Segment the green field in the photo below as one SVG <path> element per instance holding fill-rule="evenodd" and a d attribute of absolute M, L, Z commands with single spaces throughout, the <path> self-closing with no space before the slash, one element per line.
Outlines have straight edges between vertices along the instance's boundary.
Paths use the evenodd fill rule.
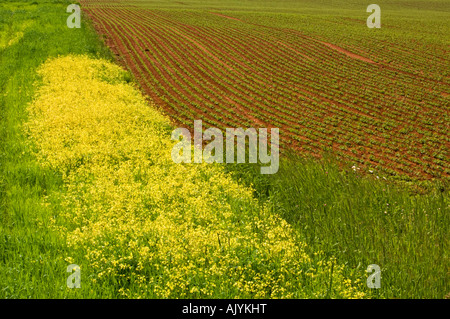
<path fill-rule="evenodd" d="M 54 78 L 61 78 L 62 87 L 51 88 L 47 106 L 53 110 L 44 116 L 30 112 L 30 105 L 47 105 L 41 97 L 48 84 L 37 71 L 48 58 L 78 54 L 114 61 L 114 55 L 99 36 L 86 14 L 82 14 L 82 29 L 66 28 L 68 1 L 28 1 L 3 1 L 0 5 L 0 261 L 0 298 L 255 298 L 277 296 L 289 298 L 445 298 L 449 293 L 448 233 L 450 206 L 448 170 L 448 99 L 440 94 L 448 90 L 449 8 L 447 1 L 379 1 L 382 10 L 382 32 L 373 32 L 364 26 L 367 13 L 359 1 L 127 1 L 127 5 L 176 16 L 178 22 L 200 27 L 212 23 L 195 16 L 212 11 L 269 27 L 291 29 L 346 48 L 360 48 L 371 60 L 401 68 L 413 74 L 425 74 L 427 87 L 435 91 L 430 98 L 421 96 L 417 82 L 405 93 L 437 104 L 430 112 L 437 112 L 434 130 L 423 150 L 436 153 L 435 170 L 424 164 L 425 169 L 435 172 L 442 168 L 440 177 L 422 181 L 393 177 L 379 166 L 372 174 L 368 171 L 372 166 L 358 168 L 328 148 L 322 159 L 285 150 L 278 174 L 261 176 L 258 165 L 234 164 L 177 167 L 171 162 L 164 162 L 171 129 L 181 122 L 175 117 L 171 125 L 157 113 L 166 111 L 161 105 L 145 104 L 127 85 L 131 84 L 150 96 L 149 89 L 133 71 L 117 72 L 104 65 L 100 74 L 81 78 L 71 90 L 71 81 L 55 71 Z M 94 83 L 105 89 L 105 101 L 118 104 L 123 109 L 92 108 L 108 116 L 105 124 L 90 112 L 90 105 L 76 98 L 89 91 L 91 104 L 102 105 L 100 90 L 96 93 Z M 378 264 L 382 270 L 381 289 L 367 289 L 365 268 L 371 264 Z M 82 270 L 82 289 L 66 288 L 67 266 L 72 263 L 80 265 Z M 74 114 L 90 113 L 85 120 L 63 110 L 72 106 L 63 93 L 65 88 L 73 100 Z M 66 72 L 75 78 L 91 67 L 87 61 L 87 68 L 66 67 Z M 108 5 L 109 1 L 81 1 L 82 8 Z M 118 98 L 113 95 L 122 89 L 130 94 Z M 278 247 L 286 247 L 286 253 L 272 254 Z M 127 65 L 119 54 L 116 62 Z M 282 236 L 284 221 L 288 238 Z M 229 272 L 238 266 L 242 273 Z M 123 101 L 130 103 L 130 109 L 124 108 Z M 343 284 L 350 279 L 352 289 Z M 99 140 L 89 140 L 98 133 Z M 131 118 L 144 118 L 142 123 Z M 68 143 L 65 134 L 74 140 Z"/>

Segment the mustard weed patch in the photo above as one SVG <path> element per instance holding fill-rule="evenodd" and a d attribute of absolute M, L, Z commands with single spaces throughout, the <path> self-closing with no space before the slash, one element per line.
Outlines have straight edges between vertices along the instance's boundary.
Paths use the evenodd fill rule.
<path fill-rule="evenodd" d="M 63 175 L 64 190 L 51 193 L 45 199 L 47 205 L 55 198 L 61 198 L 61 206 L 56 206 L 52 226 L 66 241 L 73 254 L 64 258 L 69 263 L 78 263 L 89 276 L 82 276 L 82 285 L 112 286 L 116 297 L 141 298 L 318 298 L 328 296 L 340 298 L 360 298 L 365 296 L 354 283 L 343 276 L 343 269 L 332 258 L 317 262 L 305 253 L 305 246 L 297 242 L 291 226 L 252 197 L 252 188 L 242 186 L 225 173 L 222 166 L 209 164 L 175 164 L 171 158 L 171 150 L 175 142 L 170 140 L 171 126 L 169 119 L 157 111 L 133 85 L 126 83 L 126 72 L 108 61 L 79 55 L 69 55 L 48 60 L 38 70 L 43 82 L 34 100 L 28 107 L 29 119 L 25 127 L 35 148 L 38 161 L 44 167 L 58 171 Z"/>

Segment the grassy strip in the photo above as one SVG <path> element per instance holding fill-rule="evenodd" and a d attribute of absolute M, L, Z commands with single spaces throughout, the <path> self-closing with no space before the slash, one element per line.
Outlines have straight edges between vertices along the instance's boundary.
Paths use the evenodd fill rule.
<path fill-rule="evenodd" d="M 66 244 L 47 227 L 52 212 L 49 208 L 42 205 L 42 197 L 51 192 L 62 188 L 62 175 L 39 166 L 22 130 L 22 124 L 26 119 L 26 105 L 31 101 L 35 91 L 34 83 L 39 80 L 36 73 L 36 68 L 49 57 L 71 53 L 88 53 L 94 56 L 109 57 L 110 53 L 100 41 L 91 27 L 83 21 L 81 29 L 69 29 L 66 25 L 66 18 L 70 15 L 66 13 L 67 1 L 45 1 L 37 0 L 33 2 L 24 2 L 2 1 L 0 5 L 0 33 L 1 37 L 0 54 L 0 166 L 0 288 L 0 298 L 61 298 L 78 294 L 76 290 L 69 291 L 66 287 L 66 271 L 67 263 L 60 258 L 67 250 Z"/>

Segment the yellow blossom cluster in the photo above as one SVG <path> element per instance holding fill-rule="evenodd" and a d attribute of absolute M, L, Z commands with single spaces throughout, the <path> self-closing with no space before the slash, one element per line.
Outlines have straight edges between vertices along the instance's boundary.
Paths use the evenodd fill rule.
<path fill-rule="evenodd" d="M 104 60 L 72 55 L 51 59 L 41 66 L 38 72 L 42 78 L 36 98 L 29 106 L 29 117 L 26 128 L 36 149 L 37 157 L 42 165 L 61 172 L 64 180 L 64 190 L 52 195 L 62 198 L 54 228 L 67 238 L 67 244 L 85 259 L 84 263 L 95 276 L 90 279 L 96 284 L 114 285 L 118 295 L 131 298 L 151 297 L 158 298 L 303 298 L 324 296 L 329 288 L 330 276 L 330 264 L 315 264 L 306 253 L 304 245 L 298 243 L 290 226 L 266 207 L 262 207 L 252 196 L 252 189 L 241 186 L 224 172 L 220 165 L 206 164 L 175 164 L 170 155 L 175 142 L 170 139 L 172 128 L 170 121 L 145 99 L 137 89 L 124 81 L 126 74 L 120 67 Z M 333 275 L 333 297 L 357 298 L 365 296 L 342 276 L 342 269 L 335 265 Z"/>

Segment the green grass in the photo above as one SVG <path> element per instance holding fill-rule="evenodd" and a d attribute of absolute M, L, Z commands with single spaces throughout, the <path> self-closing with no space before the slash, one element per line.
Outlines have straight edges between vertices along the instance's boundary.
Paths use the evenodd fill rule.
<path fill-rule="evenodd" d="M 10 46 L 0 47 L 0 115 L 0 193 L 0 298 L 58 298 L 76 293 L 68 291 L 65 281 L 68 275 L 66 271 L 67 263 L 61 259 L 66 249 L 66 245 L 46 227 L 51 213 L 49 209 L 41 205 L 42 197 L 54 190 L 62 187 L 62 178 L 52 171 L 43 170 L 37 163 L 23 133 L 21 125 L 26 118 L 26 105 L 31 101 L 35 88 L 33 84 L 37 81 L 36 68 L 49 57 L 74 53 L 86 53 L 107 58 L 110 54 L 89 25 L 84 23 L 80 29 L 69 29 L 66 25 L 66 20 L 69 14 L 66 13 L 67 1 L 39 1 L 30 2 L 11 2 L 3 1 L 0 5 L 0 31 L 5 44 L 19 32 L 23 32 L 23 36 Z"/>
<path fill-rule="evenodd" d="M 334 159 L 325 159 L 321 161 L 289 155 L 282 159 L 279 172 L 273 175 L 260 175 L 258 167 L 246 164 L 227 165 L 228 170 L 244 183 L 253 184 L 256 196 L 263 202 L 269 203 L 275 213 L 279 214 L 295 228 L 301 241 L 308 245 L 311 253 L 319 250 L 336 257 L 338 263 L 346 265 L 347 276 L 364 280 L 368 275 L 361 276 L 360 270 L 365 270 L 370 263 L 380 265 L 382 273 L 381 288 L 368 293 L 377 298 L 443 298 L 450 292 L 448 272 L 449 267 L 448 252 L 448 227 L 450 223 L 450 201 L 448 180 L 429 183 L 400 183 L 378 178 L 368 172 L 339 167 Z"/>

